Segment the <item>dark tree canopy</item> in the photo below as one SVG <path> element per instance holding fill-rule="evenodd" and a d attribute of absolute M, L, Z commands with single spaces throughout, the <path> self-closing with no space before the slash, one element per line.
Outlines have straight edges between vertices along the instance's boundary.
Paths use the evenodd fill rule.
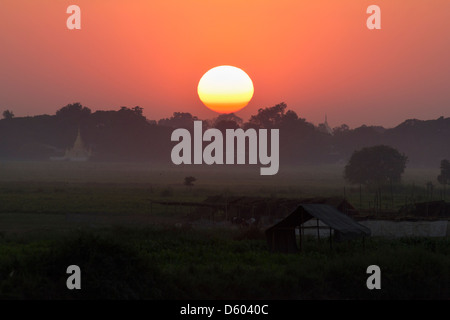
<path fill-rule="evenodd" d="M 51 157 L 59 157 L 67 147 L 72 146 L 79 129 L 86 144 L 93 148 L 93 160 L 112 161 L 153 161 L 166 164 L 172 148 L 175 144 L 170 139 L 175 128 L 185 128 L 192 131 L 194 121 L 199 119 L 194 115 L 184 112 L 176 112 L 172 115 L 158 121 L 146 119 L 142 108 L 134 105 L 130 108 L 117 105 L 112 109 L 92 112 L 80 103 L 73 103 L 60 108 L 56 115 L 44 115 L 17 117 L 0 121 L 0 159 L 47 159 Z M 449 158 L 443 156 L 449 152 L 449 145 L 445 137 L 450 136 L 450 117 L 424 121 L 415 119 L 408 120 L 394 128 L 386 129 L 366 125 L 353 129 L 343 125 L 334 129 L 334 135 L 326 135 L 317 130 L 316 126 L 302 118 L 301 114 L 289 109 L 283 102 L 267 108 L 263 108 L 253 113 L 250 120 L 240 118 L 233 114 L 220 115 L 212 120 L 203 119 L 203 129 L 216 128 L 223 132 L 227 129 L 235 129 L 239 127 L 245 130 L 249 128 L 262 129 L 279 129 L 280 165 L 323 164 L 337 163 L 343 159 L 349 159 L 354 151 L 363 147 L 385 144 L 395 146 L 408 156 L 408 164 L 416 165 L 437 166 L 436 159 Z M 439 181 L 450 183 L 449 179 L 444 180 L 446 169 Z M 6 119 L 13 115 L 6 112 Z M 5 105 L 1 112 L 10 107 Z"/>
<path fill-rule="evenodd" d="M 119 110 L 119 112 L 122 116 L 123 115 L 130 117 L 136 117 L 140 118 L 145 119 L 144 115 L 143 114 L 143 108 L 138 106 L 137 106 L 133 108 L 129 108 L 125 106 L 121 106 Z"/>
<path fill-rule="evenodd" d="M 248 123 L 248 127 L 261 128 L 271 128 L 279 126 L 282 122 L 285 115 L 285 110 L 287 107 L 286 103 L 283 102 L 281 103 L 269 108 L 259 108 L 257 115 L 252 115 Z M 293 116 L 292 111 L 289 115 L 290 119 Z"/>
<path fill-rule="evenodd" d="M 337 135 L 341 134 L 348 133 L 350 130 L 349 126 L 347 124 L 343 124 L 337 127 L 333 128 L 333 133 L 335 134 L 339 134 Z"/>
<path fill-rule="evenodd" d="M 231 120 L 219 120 L 221 121 L 216 121 L 214 125 L 215 128 L 218 129 L 223 132 L 226 132 L 226 129 L 232 129 L 234 130 L 240 128 L 239 124 L 235 121 Z"/>
<path fill-rule="evenodd" d="M 77 103 L 69 104 L 63 107 L 56 112 L 56 116 L 61 119 L 67 119 L 75 121 L 79 121 L 79 120 L 87 118 L 91 114 L 91 110 L 89 108 L 82 106 L 80 102 L 79 104 L 77 101 Z"/>
<path fill-rule="evenodd" d="M 345 167 L 345 179 L 352 184 L 362 184 L 366 185 L 381 184 L 387 182 L 399 182 L 406 166 L 407 158 L 404 154 L 400 154 L 397 150 L 389 146 L 383 145 L 376 145 L 378 146 L 369 147 L 354 151 L 348 163 Z"/>
<path fill-rule="evenodd" d="M 217 117 L 214 121 L 214 126 L 215 126 L 222 121 L 231 121 L 236 123 L 239 127 L 243 124 L 243 120 L 238 115 L 237 117 L 234 113 L 230 113 L 228 114 L 222 114 Z"/>
<path fill-rule="evenodd" d="M 3 118 L 6 119 L 12 119 L 14 117 L 14 113 L 13 112 L 9 110 L 5 110 L 2 115 L 3 115 Z"/>
<path fill-rule="evenodd" d="M 437 178 L 438 182 L 443 185 L 445 185 L 450 184 L 450 161 L 445 159 L 441 161 L 441 167 L 440 165 L 441 170 L 440 174 Z"/>
<path fill-rule="evenodd" d="M 174 112 L 172 117 L 158 120 L 158 125 L 171 127 L 176 128 L 192 128 L 193 124 L 194 121 L 198 120 L 198 118 L 190 113 L 180 112 Z"/>
<path fill-rule="evenodd" d="M 136 106 L 132 109 L 136 115 L 143 117 L 143 108 L 139 106 Z"/>

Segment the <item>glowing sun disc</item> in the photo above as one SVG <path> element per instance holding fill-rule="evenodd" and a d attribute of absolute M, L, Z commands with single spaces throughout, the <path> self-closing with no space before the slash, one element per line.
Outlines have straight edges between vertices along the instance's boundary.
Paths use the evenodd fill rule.
<path fill-rule="evenodd" d="M 246 106 L 252 98 L 254 93 L 254 89 L 252 81 L 248 75 L 241 69 L 236 67 L 224 65 L 222 66 L 214 67 L 205 73 L 200 80 L 197 89 L 199 97 L 203 104 L 210 109 L 219 113 L 230 113 L 238 111 Z"/>

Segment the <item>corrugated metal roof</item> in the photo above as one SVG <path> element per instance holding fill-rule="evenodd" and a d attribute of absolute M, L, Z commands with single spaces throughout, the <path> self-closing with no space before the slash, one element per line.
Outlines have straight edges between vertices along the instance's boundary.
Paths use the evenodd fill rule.
<path fill-rule="evenodd" d="M 348 216 L 342 213 L 333 207 L 329 205 L 317 204 L 303 204 L 298 207 L 301 207 L 312 216 L 320 220 L 332 228 L 344 234 L 363 234 L 370 235 L 371 233 L 370 229 L 360 224 Z"/>
<path fill-rule="evenodd" d="M 346 235 L 350 234 L 363 235 L 370 235 L 371 233 L 370 229 L 358 223 L 350 217 L 342 213 L 332 206 L 324 204 L 299 204 L 291 214 L 281 221 L 267 230 L 269 232 L 272 230 L 282 228 L 291 228 L 297 226 L 309 220 L 313 217 L 318 219 L 330 227 Z"/>

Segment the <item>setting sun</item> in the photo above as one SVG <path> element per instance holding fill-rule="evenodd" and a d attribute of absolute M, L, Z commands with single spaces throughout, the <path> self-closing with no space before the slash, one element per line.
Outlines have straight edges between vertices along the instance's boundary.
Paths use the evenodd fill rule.
<path fill-rule="evenodd" d="M 253 97 L 254 89 L 252 81 L 248 75 L 242 70 L 236 67 L 230 66 L 218 66 L 207 71 L 200 80 L 198 86 L 198 95 L 203 104 L 210 109 L 219 113 L 232 113 L 240 110 L 246 106 Z"/>

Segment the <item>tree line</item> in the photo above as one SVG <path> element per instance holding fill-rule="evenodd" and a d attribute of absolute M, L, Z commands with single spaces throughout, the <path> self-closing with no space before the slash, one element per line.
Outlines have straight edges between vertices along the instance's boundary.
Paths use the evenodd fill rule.
<path fill-rule="evenodd" d="M 185 128 L 189 130 L 193 129 L 193 121 L 200 119 L 188 112 L 174 112 L 171 117 L 155 120 L 145 118 L 142 107 L 121 107 L 117 110 L 99 111 L 92 112 L 89 108 L 79 103 L 71 103 L 57 110 L 55 115 L 41 115 L 30 117 L 14 117 L 13 111 L 5 109 L 0 125 L 0 159 L 47 159 L 52 156 L 63 153 L 65 149 L 73 145 L 74 140 L 79 128 L 85 144 L 94 151 L 92 160 L 110 161 L 144 161 L 169 163 L 172 146 L 170 135 L 174 128 Z M 450 145 L 445 141 L 450 134 L 450 118 L 442 118 L 425 121 L 410 119 L 391 129 L 366 125 L 353 129 L 344 124 L 335 127 L 330 135 L 325 129 L 323 124 L 316 126 L 289 109 L 285 103 L 280 103 L 274 106 L 261 108 L 246 121 L 234 114 L 224 114 L 209 120 L 203 120 L 203 125 L 221 130 L 241 128 L 245 129 L 252 128 L 280 128 L 280 157 L 282 165 L 338 163 L 346 165 L 355 150 L 378 145 L 389 146 L 408 156 L 408 165 L 417 165 L 438 166 L 441 160 L 450 158 Z"/>

